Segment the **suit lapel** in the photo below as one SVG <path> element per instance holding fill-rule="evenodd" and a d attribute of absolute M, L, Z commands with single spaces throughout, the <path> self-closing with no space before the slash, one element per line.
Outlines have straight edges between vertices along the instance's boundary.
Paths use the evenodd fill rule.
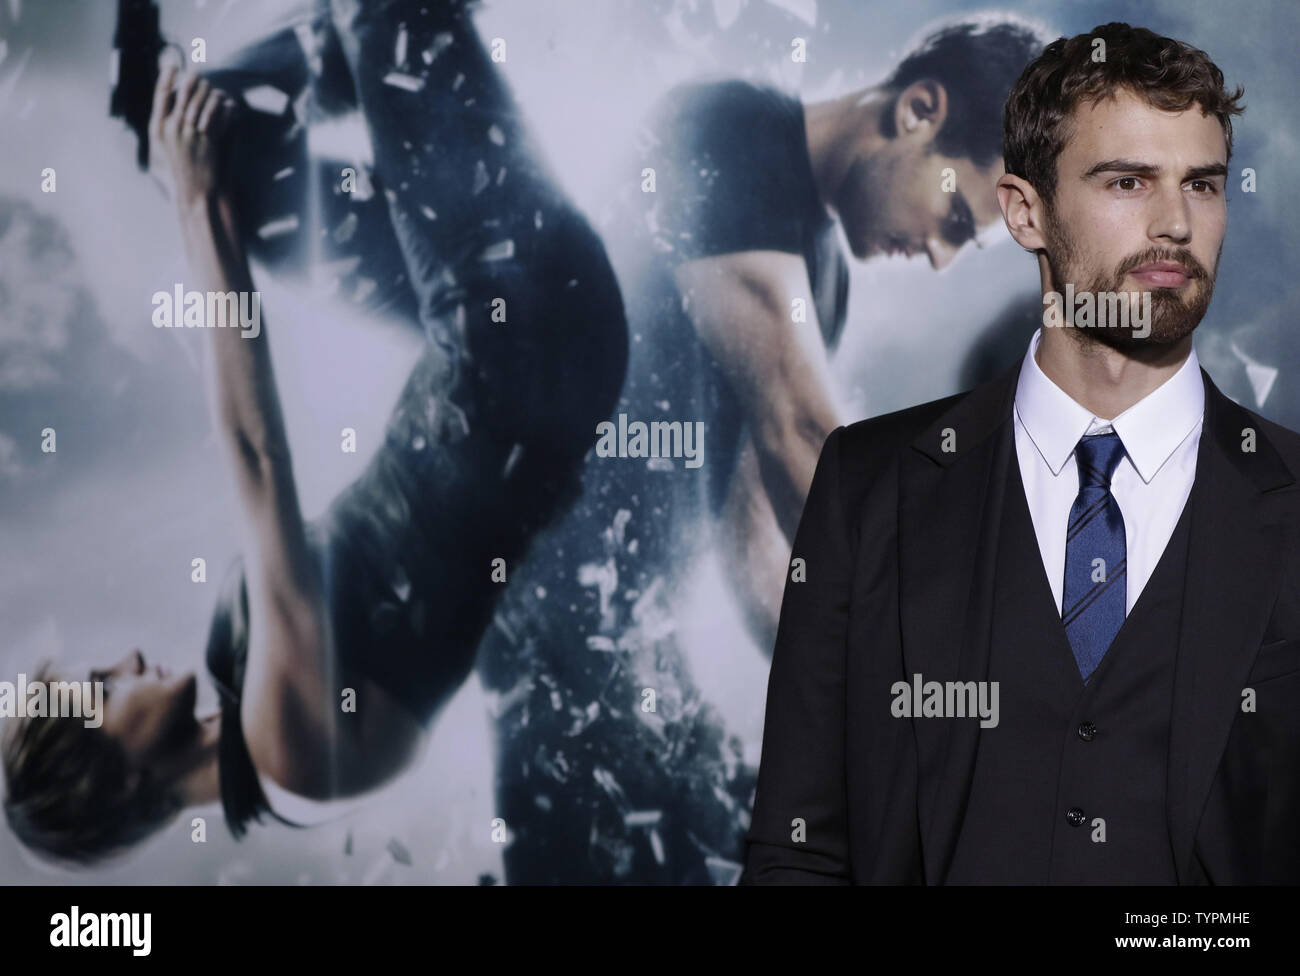
<path fill-rule="evenodd" d="M 1175 865 L 1180 883 L 1193 880 L 1192 863 L 1196 828 L 1231 729 L 1241 705 L 1241 695 L 1280 586 L 1284 554 L 1286 509 L 1293 504 L 1294 480 L 1255 419 L 1219 391 L 1202 368 L 1206 394 L 1205 420 L 1197 459 L 1182 618 L 1171 720 L 1167 804 Z M 1255 431 L 1255 452 L 1242 450 L 1247 427 Z"/>
<path fill-rule="evenodd" d="M 983 681 L 987 679 L 996 546 L 1010 464 L 1014 462 L 1014 441 L 1009 423 L 1020 366 L 1019 362 L 1001 376 L 968 392 L 916 438 L 900 472 L 900 615 L 906 680 Z M 917 745 L 919 782 L 918 807 L 926 883 L 941 883 L 946 875 L 964 814 L 978 741 L 979 722 L 968 720 L 913 721 Z"/>

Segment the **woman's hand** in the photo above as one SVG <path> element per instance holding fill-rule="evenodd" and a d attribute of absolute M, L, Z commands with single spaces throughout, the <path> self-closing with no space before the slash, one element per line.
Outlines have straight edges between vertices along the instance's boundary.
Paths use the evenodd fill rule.
<path fill-rule="evenodd" d="M 184 73 L 177 85 L 178 69 L 170 66 L 161 73 L 155 90 L 149 132 L 154 151 L 150 154 L 166 168 L 175 202 L 182 208 L 209 198 L 217 191 L 220 178 L 220 149 L 235 109 L 235 100 L 194 74 Z"/>

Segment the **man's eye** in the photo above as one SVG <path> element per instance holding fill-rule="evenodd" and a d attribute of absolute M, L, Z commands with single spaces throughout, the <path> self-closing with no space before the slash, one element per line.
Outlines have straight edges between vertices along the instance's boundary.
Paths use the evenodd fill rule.
<path fill-rule="evenodd" d="M 1208 195 L 1217 192 L 1215 185 L 1208 181 L 1204 180 L 1194 180 L 1190 185 L 1194 187 L 1200 187 L 1197 192 L 1204 195 Z"/>
<path fill-rule="evenodd" d="M 1123 190 L 1132 190 L 1137 189 L 1138 178 L 1129 176 L 1131 177 L 1122 177 L 1114 181 L 1111 185 Z M 1122 184 L 1131 184 L 1135 184 L 1131 186 Z"/>

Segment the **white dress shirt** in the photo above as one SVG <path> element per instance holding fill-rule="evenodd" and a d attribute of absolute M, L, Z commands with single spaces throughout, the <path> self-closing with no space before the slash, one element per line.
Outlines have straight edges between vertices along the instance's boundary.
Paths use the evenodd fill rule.
<path fill-rule="evenodd" d="M 1082 436 L 1115 430 L 1125 449 L 1111 482 L 1111 491 L 1124 518 L 1127 553 L 1126 580 L 1126 614 L 1132 610 L 1173 533 L 1193 485 L 1204 410 L 1204 387 L 1194 347 L 1180 369 L 1162 385 L 1110 421 L 1097 417 L 1070 397 L 1043 373 L 1035 358 L 1042 333 L 1041 327 L 1032 338 L 1018 379 L 1014 413 L 1016 449 L 1025 492 L 1045 570 L 1058 609 L 1061 613 L 1068 519 L 1080 486 L 1074 450 Z"/>

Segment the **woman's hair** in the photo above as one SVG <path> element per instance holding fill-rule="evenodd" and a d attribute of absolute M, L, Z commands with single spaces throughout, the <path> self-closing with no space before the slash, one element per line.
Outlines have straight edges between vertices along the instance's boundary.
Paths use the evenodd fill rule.
<path fill-rule="evenodd" d="M 176 791 L 152 778 L 146 769 L 133 776 L 120 745 L 97 728 L 87 728 L 83 722 L 56 717 L 8 718 L 0 735 L 0 760 L 6 785 L 3 807 L 10 828 L 28 850 L 42 860 L 68 867 L 102 862 L 120 854 L 167 824 L 184 806 Z M 47 660 L 37 669 L 36 680 L 47 681 L 52 667 Z"/>
<path fill-rule="evenodd" d="M 1182 112 L 1197 104 L 1203 113 L 1216 116 L 1225 135 L 1228 159 L 1232 151 L 1232 116 L 1244 111 L 1241 86 L 1230 94 L 1224 87 L 1224 75 L 1205 52 L 1187 44 L 1126 23 L 1109 23 L 1084 34 L 1054 40 L 1022 73 L 1006 102 L 1003 120 L 1003 151 L 1006 172 L 1027 180 L 1050 205 L 1057 186 L 1057 159 L 1072 134 L 1071 115 L 1082 102 L 1096 103 L 1123 90 L 1143 98 L 1157 109 Z"/>

